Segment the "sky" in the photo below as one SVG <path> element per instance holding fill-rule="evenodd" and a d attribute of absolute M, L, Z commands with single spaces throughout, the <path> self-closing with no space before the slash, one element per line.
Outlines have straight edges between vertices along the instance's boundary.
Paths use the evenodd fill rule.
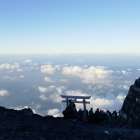
<path fill-rule="evenodd" d="M 140 17 L 139 19 L 140 11 L 140 0 L 74 0 L 19 0 L 0 0 L 0 54 L 29 54 L 68 53 L 140 53 L 140 43 L 139 39 L 140 33 Z"/>
<path fill-rule="evenodd" d="M 0 83 L 0 99 L 1 105 L 8 108 L 20 109 L 30 107 L 34 112 L 43 115 L 61 116 L 65 106 L 60 96 L 61 94 L 66 95 L 77 95 L 81 96 L 86 95 L 91 95 L 90 105 L 87 105 L 87 109 L 93 106 L 94 112 L 97 107 L 101 109 L 110 110 L 120 110 L 124 100 L 127 95 L 129 88 L 140 75 L 140 43 L 139 39 L 140 33 L 140 7 L 140 0 L 65 0 L 0 0 Z M 83 108 L 82 104 L 76 104 L 77 108 Z"/>
<path fill-rule="evenodd" d="M 0 105 L 5 107 L 19 110 L 25 108 L 31 108 L 33 112 L 39 114 L 43 116 L 49 115 L 53 115 L 55 117 L 62 116 L 62 111 L 66 108 L 66 103 L 62 103 L 62 99 L 60 95 L 90 96 L 89 102 L 86 106 L 88 110 L 92 107 L 94 112 L 98 108 L 101 110 L 119 111 L 121 108 L 125 98 L 129 91 L 130 86 L 134 84 L 135 79 L 139 78 L 140 72 L 140 55 L 134 54 L 42 54 L 16 55 L 2 55 L 1 53 L 0 58 Z M 78 111 L 80 107 L 83 110 L 83 104 L 78 104 L 77 102 L 76 107 Z"/>

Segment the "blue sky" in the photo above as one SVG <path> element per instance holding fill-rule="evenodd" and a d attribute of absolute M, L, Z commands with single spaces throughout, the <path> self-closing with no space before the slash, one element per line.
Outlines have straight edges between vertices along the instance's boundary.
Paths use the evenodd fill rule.
<path fill-rule="evenodd" d="M 1 0 L 0 3 L 0 54 L 20 54 L 43 53 L 140 53 L 140 43 L 139 39 L 140 33 L 140 17 L 139 19 L 140 11 L 140 1 L 138 0 L 75 0 L 19 0 Z"/>

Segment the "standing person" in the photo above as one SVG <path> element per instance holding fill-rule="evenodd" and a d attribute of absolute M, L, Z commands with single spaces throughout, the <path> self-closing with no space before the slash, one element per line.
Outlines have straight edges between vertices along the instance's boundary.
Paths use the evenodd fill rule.
<path fill-rule="evenodd" d="M 82 112 L 81 107 L 77 113 L 77 119 L 81 122 L 83 121 L 83 117 L 82 119 L 83 115 L 83 110 Z"/>
<path fill-rule="evenodd" d="M 71 104 L 70 103 L 68 107 L 66 107 L 66 110 L 68 114 L 66 115 L 68 115 L 68 119 L 73 119 L 73 108 Z"/>
<path fill-rule="evenodd" d="M 96 124 L 100 124 L 100 117 L 99 119 L 100 115 L 99 108 L 97 108 L 97 110 L 95 112 L 95 120 Z"/>
<path fill-rule="evenodd" d="M 113 111 L 112 116 L 113 119 L 117 118 L 116 117 L 116 113 L 117 112 Z"/>
<path fill-rule="evenodd" d="M 110 113 L 109 115 L 110 111 L 108 109 L 106 112 L 107 119 L 110 120 L 111 120 Z"/>
<path fill-rule="evenodd" d="M 117 111 L 115 109 L 114 114 L 115 112 L 115 118 L 117 118 Z"/>
<path fill-rule="evenodd" d="M 69 100 L 69 105 L 72 105 L 73 108 L 77 107 L 76 106 L 74 102 L 73 103 L 72 99 Z"/>
<path fill-rule="evenodd" d="M 88 119 L 86 113 L 84 111 L 83 116 L 83 123 L 84 121 L 87 125 L 88 123 Z"/>
<path fill-rule="evenodd" d="M 89 111 L 89 123 L 92 124 L 94 123 L 94 116 L 93 109 L 92 107 Z"/>
<path fill-rule="evenodd" d="M 77 114 L 77 110 L 75 106 L 73 110 L 74 119 L 76 119 Z"/>
<path fill-rule="evenodd" d="M 66 121 L 68 118 L 68 116 L 67 107 L 65 110 L 63 110 L 62 114 L 65 116 L 63 117 Z"/>

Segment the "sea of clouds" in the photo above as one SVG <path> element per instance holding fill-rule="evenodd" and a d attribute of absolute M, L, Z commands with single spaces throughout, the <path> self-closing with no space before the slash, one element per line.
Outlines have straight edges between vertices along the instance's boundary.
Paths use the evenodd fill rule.
<path fill-rule="evenodd" d="M 81 96 L 90 95 L 90 104 L 87 104 L 87 109 L 93 108 L 95 112 L 96 108 L 113 111 L 114 110 L 120 110 L 124 100 L 128 92 L 129 88 L 134 82 L 136 78 L 139 78 L 140 72 L 139 58 L 140 56 L 139 54 L 42 54 L 37 54 L 35 55 L 0 55 L 0 101 L 2 106 L 9 108 L 20 109 L 30 107 L 34 112 L 45 116 L 45 115 L 62 116 L 62 112 L 65 108 L 67 104 L 62 103 L 62 99 L 60 95 L 76 95 Z M 83 104 L 76 104 L 77 109 L 83 108 Z"/>

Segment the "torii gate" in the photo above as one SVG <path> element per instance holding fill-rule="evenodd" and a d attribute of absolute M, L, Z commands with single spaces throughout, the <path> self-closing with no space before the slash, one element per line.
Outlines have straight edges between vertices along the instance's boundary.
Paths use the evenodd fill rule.
<path fill-rule="evenodd" d="M 76 99 L 72 101 L 75 103 L 83 103 L 84 111 L 85 113 L 86 109 L 86 104 L 90 104 L 91 103 L 84 100 L 86 99 L 90 99 L 91 96 L 77 96 L 63 95 L 59 95 L 63 98 L 66 98 L 66 100 L 62 100 L 62 102 L 66 102 L 66 106 L 68 106 L 68 100 L 69 98 L 73 98 Z M 77 101 L 77 99 L 83 99 L 83 101 Z"/>

